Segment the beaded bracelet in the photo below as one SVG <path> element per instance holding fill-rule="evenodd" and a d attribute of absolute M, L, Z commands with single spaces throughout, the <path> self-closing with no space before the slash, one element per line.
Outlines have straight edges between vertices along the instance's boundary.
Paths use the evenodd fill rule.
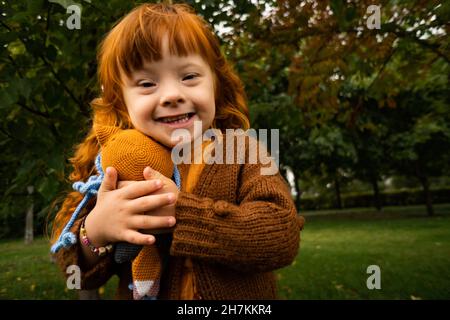
<path fill-rule="evenodd" d="M 90 240 L 88 239 L 85 227 L 85 221 L 86 217 L 84 217 L 82 223 L 80 230 L 80 232 L 81 242 L 85 245 L 89 247 L 91 251 L 101 257 L 102 256 L 106 255 L 108 253 L 112 252 L 113 248 L 113 244 L 109 244 L 105 246 L 99 247 L 95 247 L 95 246 L 91 244 Z"/>

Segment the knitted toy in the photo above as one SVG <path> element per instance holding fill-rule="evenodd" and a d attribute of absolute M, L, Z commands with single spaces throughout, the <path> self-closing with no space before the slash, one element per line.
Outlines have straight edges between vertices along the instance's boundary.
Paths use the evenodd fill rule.
<path fill-rule="evenodd" d="M 143 173 L 144 169 L 148 166 L 158 171 L 170 179 L 174 174 L 174 167 L 171 157 L 170 150 L 160 144 L 149 137 L 134 129 L 123 130 L 117 127 L 97 125 L 94 128 L 97 138 L 101 146 L 101 165 L 104 172 L 108 166 L 113 167 L 118 171 L 118 180 L 144 180 Z M 158 248 L 157 244 L 143 247 L 126 243 L 120 243 L 116 245 L 115 256 L 115 260 L 119 263 L 131 260 L 136 257 L 132 263 L 133 289 L 133 295 L 134 299 L 155 299 L 159 291 L 159 282 L 161 274 L 162 262 L 163 258 Z M 177 184 L 179 187 L 179 175 L 176 169 L 175 174 Z M 164 207 L 160 210 L 164 211 Z"/>

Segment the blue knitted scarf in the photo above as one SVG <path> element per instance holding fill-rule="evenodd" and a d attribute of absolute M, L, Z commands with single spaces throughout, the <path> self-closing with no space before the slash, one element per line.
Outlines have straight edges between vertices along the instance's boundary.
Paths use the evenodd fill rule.
<path fill-rule="evenodd" d="M 98 191 L 104 178 L 104 173 L 101 164 L 101 158 L 100 153 L 96 156 L 95 164 L 98 174 L 89 177 L 87 182 L 78 181 L 73 184 L 73 189 L 85 195 L 84 197 L 75 210 L 70 219 L 62 231 L 57 241 L 52 245 L 51 250 L 52 253 L 56 253 L 63 247 L 67 248 L 77 243 L 77 236 L 70 231 L 79 214 L 91 198 L 98 193 Z M 176 165 L 174 165 L 173 179 L 180 190 L 181 188 L 181 181 L 180 174 Z"/>

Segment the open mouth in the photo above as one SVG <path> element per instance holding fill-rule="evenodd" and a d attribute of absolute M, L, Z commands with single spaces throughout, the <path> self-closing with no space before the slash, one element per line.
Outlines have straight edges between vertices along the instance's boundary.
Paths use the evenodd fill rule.
<path fill-rule="evenodd" d="M 171 117 L 163 117 L 156 119 L 156 121 L 169 124 L 176 124 L 188 122 L 195 114 L 195 112 L 189 112 L 191 113 L 187 113 Z"/>

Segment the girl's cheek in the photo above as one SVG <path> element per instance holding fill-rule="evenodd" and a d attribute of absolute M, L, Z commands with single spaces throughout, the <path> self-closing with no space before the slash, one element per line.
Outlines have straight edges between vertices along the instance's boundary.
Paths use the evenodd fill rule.
<path fill-rule="evenodd" d="M 141 110 L 143 112 L 147 112 L 151 111 L 154 107 L 154 103 L 155 103 L 154 99 L 153 99 L 147 95 L 142 95 L 135 99 L 134 100 L 134 105 L 137 110 Z"/>

